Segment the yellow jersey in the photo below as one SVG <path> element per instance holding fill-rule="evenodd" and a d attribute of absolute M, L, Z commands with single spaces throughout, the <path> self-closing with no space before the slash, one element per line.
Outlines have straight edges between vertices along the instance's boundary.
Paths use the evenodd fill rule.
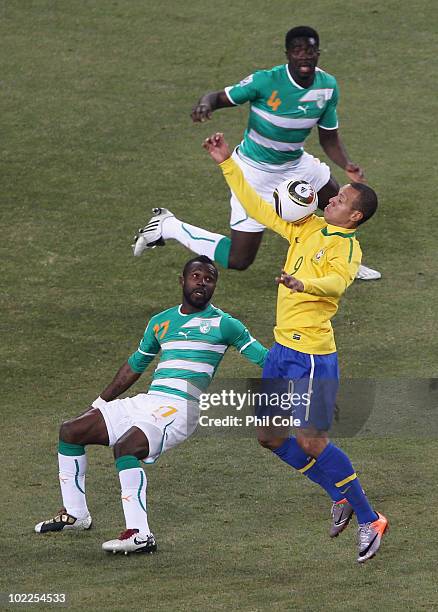
<path fill-rule="evenodd" d="M 284 237 L 290 244 L 284 270 L 304 283 L 304 292 L 292 292 L 280 283 L 278 290 L 276 324 L 274 331 L 275 340 L 279 343 L 303 353 L 318 354 L 328 354 L 336 351 L 331 319 L 336 314 L 341 296 L 354 279 L 361 261 L 362 253 L 353 229 L 348 229 L 327 224 L 323 218 L 312 215 L 300 223 L 290 223 L 280 218 L 271 205 L 264 201 L 246 181 L 239 167 L 231 157 L 220 164 L 227 183 L 251 217 Z"/>

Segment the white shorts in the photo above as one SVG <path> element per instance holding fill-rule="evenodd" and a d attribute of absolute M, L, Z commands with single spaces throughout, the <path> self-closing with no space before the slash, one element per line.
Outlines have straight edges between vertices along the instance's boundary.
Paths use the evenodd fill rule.
<path fill-rule="evenodd" d="M 273 203 L 273 192 L 279 183 L 287 179 L 302 179 L 311 183 L 318 192 L 330 180 L 330 170 L 329 166 L 315 157 L 305 152 L 296 162 L 292 162 L 278 166 L 269 165 L 266 170 L 254 165 L 253 166 L 250 159 L 240 156 L 236 148 L 231 156 L 241 168 L 248 183 L 269 203 Z M 245 210 L 231 190 L 231 212 L 230 225 L 232 229 L 245 232 L 259 232 L 265 229 L 263 225 L 248 216 Z"/>
<path fill-rule="evenodd" d="M 161 453 L 185 441 L 195 430 L 199 420 L 199 406 L 197 402 L 191 402 L 169 394 L 142 393 L 135 396 L 122 399 L 117 399 L 98 406 L 103 416 L 109 436 L 109 447 L 113 446 L 121 436 L 134 426 L 142 430 L 149 442 L 149 454 L 147 458 L 141 459 L 146 463 L 154 463 Z"/>

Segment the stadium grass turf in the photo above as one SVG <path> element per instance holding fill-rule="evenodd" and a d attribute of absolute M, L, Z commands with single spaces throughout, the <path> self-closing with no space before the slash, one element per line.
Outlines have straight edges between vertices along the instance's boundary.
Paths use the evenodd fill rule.
<path fill-rule="evenodd" d="M 342 95 L 340 105 L 341 132 L 352 158 L 361 163 L 380 197 L 380 214 L 359 233 L 366 263 L 383 271 L 381 282 L 353 284 L 344 299 L 335 323 L 343 377 L 386 380 L 436 377 L 436 213 L 432 175 L 438 153 L 431 123 L 435 101 L 429 81 L 437 66 L 432 44 L 433 24 L 424 2 L 323 2 L 199 2 L 80 2 L 37 0 L 31 3 L 3 3 L 0 24 L 2 147 L 2 347 L 3 412 L 1 592 L 66 592 L 70 609 L 229 610 L 431 610 L 438 605 L 435 571 L 438 444 L 435 411 L 429 410 L 430 429 L 405 426 L 395 438 L 389 417 L 376 437 L 340 440 L 359 472 L 371 500 L 388 515 L 392 527 L 377 558 L 360 568 L 355 563 L 354 525 L 334 542 L 327 537 L 329 502 L 322 493 L 257 446 L 253 438 L 199 434 L 148 469 L 150 517 L 161 551 L 149 558 L 102 556 L 100 542 L 115 536 L 123 524 L 116 473 L 109 449 L 90 449 L 88 491 L 95 527 L 89 533 L 42 537 L 32 533 L 34 523 L 50 516 L 59 506 L 56 457 L 57 430 L 61 420 L 79 413 L 91 402 L 138 343 L 148 316 L 179 301 L 177 276 L 189 253 L 175 244 L 133 260 L 129 247 L 131 234 L 148 219 L 151 206 L 167 206 L 190 221 L 224 233 L 228 225 L 227 187 L 201 147 L 204 136 L 221 129 L 231 144 L 237 144 L 245 124 L 247 108 L 219 111 L 208 125 L 191 125 L 190 109 L 200 94 L 235 82 L 253 70 L 281 63 L 284 31 L 302 22 L 314 25 L 321 34 L 321 66 L 338 77 Z M 243 319 L 260 341 L 271 344 L 275 305 L 274 277 L 281 266 L 287 246 L 279 237 L 266 234 L 257 262 L 245 273 L 222 272 L 214 303 Z M 222 377 L 256 376 L 258 371 L 230 352 L 222 364 Z M 323 158 L 314 134 L 306 149 Z M 135 389 L 144 389 L 151 376 L 148 372 Z"/>

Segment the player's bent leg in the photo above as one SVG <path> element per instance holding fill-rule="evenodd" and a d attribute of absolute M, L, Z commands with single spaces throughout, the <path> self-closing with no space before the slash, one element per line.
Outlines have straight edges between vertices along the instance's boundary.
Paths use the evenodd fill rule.
<path fill-rule="evenodd" d="M 107 552 L 140 553 L 152 553 L 157 551 L 157 545 L 154 537 L 150 530 L 147 518 L 146 491 L 147 483 L 146 475 L 140 464 L 139 459 L 146 459 L 149 454 L 149 440 L 143 431 L 134 425 L 120 437 L 113 449 L 121 486 L 121 496 L 126 525 L 126 529 L 115 539 L 102 543 L 102 549 Z"/>
<path fill-rule="evenodd" d="M 270 450 L 282 460 L 293 467 L 299 472 L 313 482 L 320 485 L 328 494 L 332 500 L 331 514 L 332 520 L 329 532 L 330 537 L 335 537 L 341 533 L 348 525 L 354 512 L 352 507 L 347 500 L 341 497 L 335 487 L 321 474 L 311 453 L 304 452 L 298 443 L 297 439 L 292 436 L 286 437 L 276 437 L 271 435 L 268 428 L 258 428 L 258 441 L 261 446 Z M 322 444 L 319 437 L 316 443 L 307 447 L 311 450 L 319 450 Z"/>
<path fill-rule="evenodd" d="M 59 477 L 63 506 L 54 517 L 39 523 L 35 526 L 35 532 L 40 533 L 59 532 L 71 530 L 79 531 L 89 529 L 92 523 L 92 519 L 87 506 L 85 491 L 85 479 L 87 464 L 85 449 L 85 444 L 93 444 L 108 445 L 108 433 L 104 419 L 99 409 L 91 408 L 78 417 L 64 422 L 60 428 L 58 451 Z"/>
<path fill-rule="evenodd" d="M 325 483 L 321 483 L 318 475 L 311 472 L 306 474 L 309 470 L 315 471 L 315 460 L 310 453 L 304 455 L 300 452 L 301 446 L 296 442 L 294 438 L 274 437 L 270 436 L 265 428 L 259 428 L 258 435 L 258 441 L 261 446 L 270 450 L 287 463 L 294 466 L 296 470 L 310 478 L 314 482 L 324 487 Z M 329 532 L 330 537 L 337 537 L 348 525 L 354 512 L 353 508 L 346 499 L 337 501 L 333 501 L 331 510 L 332 522 Z M 306 438 L 304 444 L 310 450 L 317 450 L 321 447 L 320 440 L 315 443 L 309 443 Z M 333 489 L 327 491 L 333 495 Z"/>
<path fill-rule="evenodd" d="M 345 530 L 350 522 L 354 512 L 353 508 L 346 498 L 340 499 L 340 494 L 334 485 L 331 485 L 329 493 L 332 498 L 331 515 L 331 524 L 329 530 L 329 536 L 333 538 L 336 537 Z M 310 468 L 320 470 L 316 464 L 316 459 L 328 444 L 328 437 L 326 433 L 320 433 L 316 437 L 311 431 L 303 429 L 296 434 L 297 442 L 302 450 L 309 456 L 313 458 L 313 464 Z"/>
<path fill-rule="evenodd" d="M 346 454 L 330 442 L 318 456 L 316 463 L 325 474 L 330 478 L 337 488 L 345 497 L 353 508 L 358 520 L 358 541 L 359 551 L 358 562 L 363 562 L 375 555 L 380 546 L 382 537 L 388 526 L 387 519 L 375 511 L 370 504 L 362 488 L 350 460 Z"/>
<path fill-rule="evenodd" d="M 242 271 L 247 269 L 254 261 L 258 252 L 263 236 L 264 231 L 256 232 L 245 232 L 233 229 L 231 231 L 231 245 L 229 254 L 228 267 L 231 269 Z"/>

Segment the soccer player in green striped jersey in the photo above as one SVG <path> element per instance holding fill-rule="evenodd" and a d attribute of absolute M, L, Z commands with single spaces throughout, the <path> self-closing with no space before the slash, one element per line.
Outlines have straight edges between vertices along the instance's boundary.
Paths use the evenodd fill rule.
<path fill-rule="evenodd" d="M 58 450 L 59 476 L 64 506 L 54 518 L 38 523 L 35 527 L 36 533 L 42 533 L 89 529 L 92 522 L 85 497 L 85 477 L 87 464 L 85 446 L 91 444 L 113 447 L 116 466 L 120 479 L 122 504 L 127 528 L 118 537 L 101 545 L 105 551 L 154 553 L 158 547 L 149 527 L 146 506 L 146 475 L 139 462 L 152 463 L 165 451 L 181 443 L 195 431 L 199 417 L 199 398 L 212 379 L 227 349 L 232 345 L 250 361 L 262 367 L 268 350 L 254 339 L 242 323 L 210 303 L 218 278 L 217 268 L 208 257 L 200 256 L 187 262 L 180 280 L 183 291 L 183 303 L 151 317 L 138 348 L 129 358 L 87 412 L 61 425 Z M 135 383 L 146 368 L 161 350 L 160 357 L 148 392 L 123 399 L 116 399 Z"/>
<path fill-rule="evenodd" d="M 291 29 L 286 36 L 286 54 L 288 62 L 267 70 L 256 71 L 239 82 L 222 90 L 203 95 L 192 111 L 193 122 L 203 122 L 210 119 L 214 110 L 250 103 L 248 125 L 242 141 L 232 155 L 241 168 L 247 181 L 268 202 L 273 203 L 273 192 L 279 183 L 287 179 L 303 179 L 311 183 L 318 192 L 319 205 L 323 210 L 330 198 L 337 195 L 339 186 L 328 165 L 304 151 L 304 144 L 313 127 L 317 126 L 321 146 L 331 161 L 344 170 L 350 181 L 365 181 L 362 169 L 350 159 L 338 132 L 337 106 L 339 91 L 335 77 L 317 66 L 320 53 L 318 33 L 312 28 L 302 26 Z M 263 236 L 264 226 L 248 216 L 235 194 L 231 191 L 231 238 L 210 232 L 181 221 L 164 209 L 158 210 L 152 219 L 137 235 L 133 255 L 139 255 L 148 248 L 163 244 L 166 239 L 176 239 L 194 252 L 206 254 L 225 267 L 240 270 L 248 268 L 255 259 Z M 361 265 L 357 277 L 368 280 L 379 278 L 381 274 Z"/>

